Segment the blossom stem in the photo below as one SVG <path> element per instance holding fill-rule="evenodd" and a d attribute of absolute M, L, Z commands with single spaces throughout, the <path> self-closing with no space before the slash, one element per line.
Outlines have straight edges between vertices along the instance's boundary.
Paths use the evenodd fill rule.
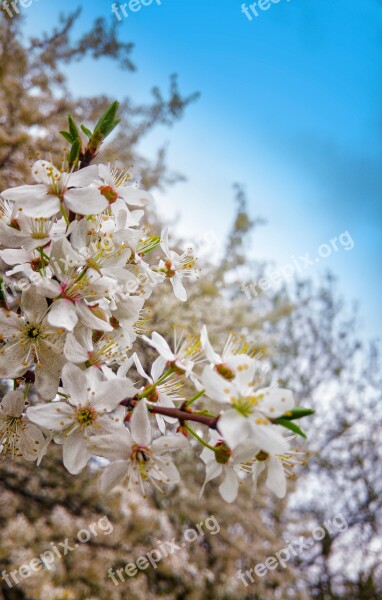
<path fill-rule="evenodd" d="M 184 427 L 184 428 L 204 446 L 212 451 L 216 452 L 218 450 L 217 449 L 211 446 L 193 430 L 189 425 L 185 424 Z"/>
<path fill-rule="evenodd" d="M 203 390 L 199 392 L 187 401 L 184 405 L 185 407 L 189 406 L 198 399 L 205 393 L 205 390 Z"/>
<path fill-rule="evenodd" d="M 184 425 L 185 421 L 196 422 L 218 431 L 218 421 L 221 415 L 214 416 L 210 416 L 194 413 L 190 410 L 184 410 L 181 408 L 176 408 L 160 406 L 155 404 L 150 404 L 148 407 L 150 413 L 163 415 L 164 416 L 168 416 L 179 420 L 180 424 Z M 136 399 L 129 398 L 122 401 L 120 404 L 132 410 L 136 404 Z"/>
<path fill-rule="evenodd" d="M 68 228 L 70 224 L 70 222 L 68 216 L 64 208 L 63 204 L 61 204 L 60 211 L 63 216 L 64 219 L 67 226 Z"/>
<path fill-rule="evenodd" d="M 154 405 L 150 405 L 149 409 L 152 413 L 175 418 L 179 420 L 182 425 L 186 421 L 196 422 L 202 425 L 206 425 L 211 429 L 218 429 L 217 425 L 220 415 L 211 417 L 204 415 L 197 414 L 176 408 L 166 407 Z"/>
<path fill-rule="evenodd" d="M 159 385 L 173 373 L 173 368 L 169 368 L 160 378 L 160 379 L 151 386 L 143 391 L 137 396 L 141 399 L 147 397 L 151 392 L 155 390 L 155 388 Z"/>

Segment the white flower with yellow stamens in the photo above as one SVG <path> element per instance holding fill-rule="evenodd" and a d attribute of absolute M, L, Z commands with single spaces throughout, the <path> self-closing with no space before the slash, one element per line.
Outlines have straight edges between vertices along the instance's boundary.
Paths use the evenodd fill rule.
<path fill-rule="evenodd" d="M 240 483 L 248 472 L 251 472 L 251 466 L 255 460 L 255 456 L 258 451 L 257 446 L 250 440 L 245 441 L 233 450 L 229 449 L 216 431 L 210 431 L 211 437 L 209 441 L 210 446 L 216 448 L 216 452 L 207 447 L 204 448 L 200 456 L 206 467 L 206 477 L 200 493 L 201 497 L 207 483 L 223 474 L 224 478 L 219 487 L 219 491 L 222 498 L 227 502 L 232 503 L 237 497 Z"/>
<path fill-rule="evenodd" d="M 197 271 L 195 267 L 196 261 L 193 255 L 192 248 L 188 248 L 182 255 L 177 254 L 176 252 L 169 249 L 168 236 L 168 232 L 166 228 L 162 233 L 161 238 L 161 247 L 166 257 L 166 260 L 161 260 L 158 267 L 159 271 L 164 273 L 165 276 L 170 279 L 175 295 L 180 301 L 187 301 L 187 293 L 181 280 L 185 278 L 197 275 Z"/>
<path fill-rule="evenodd" d="M 280 432 L 280 427 L 272 424 L 271 420 L 281 416 L 294 407 L 294 398 L 290 391 L 278 388 L 258 388 L 253 379 L 257 368 L 257 361 L 245 355 L 239 355 L 240 360 L 235 369 L 235 378 L 230 381 L 226 380 L 209 367 L 205 367 L 201 378 L 201 382 L 208 396 L 220 404 L 232 406 L 219 418 L 219 429 L 222 435 L 231 448 L 234 448 L 248 438 L 252 439 L 263 451 L 282 453 L 287 450 L 287 443 Z"/>
<path fill-rule="evenodd" d="M 23 415 L 25 404 L 24 395 L 22 391 L 12 391 L 5 395 L 0 404 L 0 456 L 4 457 L 9 456 L 13 457 L 22 456 L 30 462 L 41 458 L 45 449 L 45 438 L 41 430 L 36 425 L 31 423 Z"/>
<path fill-rule="evenodd" d="M 126 396 L 134 396 L 137 392 L 129 380 L 117 378 L 105 380 L 98 369 L 91 368 L 84 371 L 72 364 L 68 363 L 64 366 L 62 373 L 63 394 L 67 396 L 67 402 L 61 401 L 38 405 L 27 409 L 27 417 L 34 423 L 57 434 L 54 439 L 59 443 L 63 443 L 63 463 L 70 473 L 77 474 L 85 467 L 91 457 L 87 444 L 89 437 L 118 430 L 122 425 L 118 416 L 114 419 L 112 413 Z"/>
<path fill-rule="evenodd" d="M 48 304 L 45 298 L 35 293 L 31 289 L 22 293 L 21 304 L 23 317 L 5 308 L 0 310 L 1 343 L 0 348 L 0 377 L 7 378 L 14 378 L 22 376 L 30 367 L 36 365 L 35 378 L 36 389 L 44 399 L 51 399 L 56 395 L 59 383 L 61 369 L 65 361 L 63 354 L 63 348 L 65 340 L 65 331 L 53 328 L 47 321 L 46 316 L 48 309 Z"/>
<path fill-rule="evenodd" d="M 35 218 L 49 218 L 60 212 L 64 206 L 71 211 L 83 215 L 88 215 L 100 213 L 106 208 L 108 203 L 99 191 L 97 185 L 90 186 L 98 181 L 98 170 L 96 166 L 90 166 L 75 172 L 66 173 L 60 171 L 52 164 L 43 160 L 39 160 L 32 166 L 32 175 L 37 183 L 33 185 L 25 185 L 5 190 L 2 194 L 5 199 L 14 202 L 17 209 L 26 215 Z"/>
<path fill-rule="evenodd" d="M 66 225 L 64 219 L 35 218 L 29 217 L 21 213 L 19 213 L 7 223 L 0 222 L 0 233 L 1 243 L 9 248 L 18 248 L 22 247 L 28 250 L 40 247 L 44 247 L 52 241 L 60 238 L 64 236 L 66 232 Z"/>
<path fill-rule="evenodd" d="M 90 441 L 93 454 L 107 458 L 113 462 L 105 468 L 101 478 L 101 491 L 105 493 L 110 491 L 117 485 L 126 481 L 128 490 L 140 491 L 146 496 L 144 484 L 149 481 L 162 492 L 160 484 L 169 485 L 179 483 L 180 477 L 178 470 L 168 454 L 189 447 L 187 439 L 183 435 L 162 436 L 152 441 L 152 429 L 145 400 L 141 400 L 134 409 L 130 422 L 131 433 L 127 428 L 120 428 L 115 435 L 98 436 Z"/>
<path fill-rule="evenodd" d="M 179 373 L 183 374 L 190 375 L 196 363 L 202 361 L 202 356 L 200 350 L 200 342 L 198 337 L 189 335 L 177 337 L 176 330 L 174 332 L 174 351 L 172 351 L 168 343 L 160 334 L 153 332 L 151 339 L 146 336 L 141 337 L 160 354 L 163 366 L 167 364 Z"/>
<path fill-rule="evenodd" d="M 117 281 L 111 277 L 103 276 L 87 266 L 85 260 L 72 247 L 66 239 L 62 239 L 54 244 L 50 257 L 50 266 L 56 279 L 45 279 L 39 283 L 37 292 L 54 300 L 47 315 L 47 320 L 51 325 L 72 331 L 78 322 L 94 330 L 107 331 L 112 331 L 113 327 L 108 323 L 108 316 L 103 308 L 99 306 L 100 301 L 106 302 L 105 298 L 117 290 L 119 285 Z"/>
<path fill-rule="evenodd" d="M 96 332 L 96 334 L 86 327 L 77 327 L 74 332 L 68 334 L 64 349 L 64 354 L 68 361 L 79 365 L 88 366 L 95 366 L 99 368 L 105 365 L 121 364 L 126 359 L 128 350 L 132 347 L 132 343 L 128 334 L 122 327 L 109 333 L 103 332 Z"/>
<path fill-rule="evenodd" d="M 143 206 L 154 199 L 152 195 L 144 190 L 139 189 L 137 185 L 131 183 L 130 173 L 122 171 L 116 168 L 112 169 L 102 164 L 98 166 L 99 175 L 103 183 L 99 187 L 99 191 L 106 200 L 109 205 L 113 207 L 115 203 L 118 208 L 126 208 L 126 205 Z"/>
<path fill-rule="evenodd" d="M 267 477 L 265 482 L 268 488 L 276 494 L 280 498 L 285 497 L 287 490 L 287 478 L 294 478 L 293 468 L 297 465 L 305 466 L 306 462 L 300 458 L 308 453 L 291 450 L 289 446 L 283 454 L 275 454 L 259 451 L 256 456 L 256 460 L 253 465 L 252 470 L 253 487 L 252 488 L 252 495 L 256 494 L 258 478 L 263 471 L 267 468 Z M 285 439 L 289 443 L 296 436 L 290 436 Z"/>
<path fill-rule="evenodd" d="M 254 357 L 247 354 L 250 349 L 249 344 L 245 341 L 243 337 L 235 337 L 230 334 L 221 355 L 217 354 L 210 343 L 206 326 L 204 325 L 201 331 L 200 337 L 202 349 L 213 369 L 221 375 L 224 379 L 231 380 L 236 376 L 237 368 L 243 365 L 243 361 L 245 361 L 249 358 L 254 367 L 258 366 L 259 374 L 264 371 L 264 367 L 257 363 L 252 362 Z M 242 355 L 246 355 L 245 359 Z"/>
<path fill-rule="evenodd" d="M 176 379 L 170 377 L 150 391 L 146 398 L 147 401 L 156 405 L 169 408 L 175 408 L 174 400 L 185 400 L 179 396 L 179 391 L 181 388 L 181 384 L 178 378 Z M 137 354 L 135 352 L 133 357 L 136 368 L 139 374 L 149 382 L 146 388 L 150 389 L 160 378 L 163 373 L 164 368 L 164 364 L 160 356 L 153 362 L 150 376 L 145 372 Z M 156 414 L 156 418 L 159 429 L 163 435 L 166 429 L 166 423 L 173 424 L 177 422 L 177 419 Z M 122 375 L 124 367 L 123 365 L 117 373 Z M 145 387 L 142 387 L 141 392 L 145 390 Z"/>

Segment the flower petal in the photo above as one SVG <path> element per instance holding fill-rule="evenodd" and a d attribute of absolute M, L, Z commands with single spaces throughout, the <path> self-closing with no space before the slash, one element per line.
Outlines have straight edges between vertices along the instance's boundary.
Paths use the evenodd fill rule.
<path fill-rule="evenodd" d="M 67 207 L 72 211 L 81 215 L 88 215 L 99 214 L 108 206 L 108 202 L 106 200 L 95 187 L 89 187 L 87 188 L 71 189 L 65 192 L 64 200 Z"/>
<path fill-rule="evenodd" d="M 87 448 L 86 441 L 80 429 L 77 429 L 66 439 L 63 445 L 63 464 L 71 474 L 75 475 L 81 472 L 91 458 L 91 454 Z"/>
<path fill-rule="evenodd" d="M 29 420 L 43 428 L 53 431 L 62 431 L 70 426 L 74 422 L 75 416 L 73 408 L 68 404 L 64 402 L 54 402 L 46 404 L 41 404 L 27 408 L 26 414 Z"/>
<path fill-rule="evenodd" d="M 47 321 L 53 326 L 59 328 L 63 328 L 69 331 L 73 330 L 78 321 L 77 313 L 75 307 L 73 303 L 66 299 L 57 299 L 51 306 L 47 315 Z"/>
<path fill-rule="evenodd" d="M 284 470 L 281 461 L 275 457 L 271 457 L 267 460 L 268 472 L 266 481 L 266 485 L 280 498 L 285 497 L 287 489 L 286 482 L 286 478 Z"/>
<path fill-rule="evenodd" d="M 63 368 L 62 373 L 62 380 L 65 393 L 67 392 L 70 403 L 75 406 L 86 405 L 88 401 L 89 392 L 88 388 L 89 386 L 86 371 L 82 371 L 79 367 L 68 362 Z"/>
<path fill-rule="evenodd" d="M 131 435 L 134 442 L 141 446 L 149 446 L 152 437 L 152 433 L 150 420 L 147 408 L 146 402 L 142 398 L 139 402 L 135 408 L 134 408 L 130 423 L 131 427 Z"/>
<path fill-rule="evenodd" d="M 219 489 L 221 496 L 226 502 L 231 503 L 237 498 L 239 483 L 238 479 L 231 467 L 227 467 L 225 470 L 225 476 L 224 481 L 220 484 Z"/>
<path fill-rule="evenodd" d="M 105 494 L 109 492 L 121 482 L 125 478 L 128 473 L 130 462 L 123 460 L 119 460 L 114 462 L 105 468 L 103 472 L 101 477 L 100 484 L 101 493 Z"/>

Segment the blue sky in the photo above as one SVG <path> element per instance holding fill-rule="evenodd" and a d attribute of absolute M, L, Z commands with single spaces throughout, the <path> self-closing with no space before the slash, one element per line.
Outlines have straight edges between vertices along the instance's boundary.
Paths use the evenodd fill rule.
<path fill-rule="evenodd" d="M 108 59 L 94 63 L 82 62 L 70 68 L 69 79 L 74 91 L 81 94 L 106 92 L 119 98 L 129 93 L 137 100 L 146 99 L 153 84 L 165 86 L 170 74 L 177 71 L 183 92 L 201 91 L 201 99 L 189 109 L 184 120 L 171 130 L 160 129 L 143 143 L 142 147 L 149 156 L 164 142 L 169 142 L 168 159 L 172 168 L 185 174 L 189 180 L 157 195 L 157 205 L 168 216 L 180 215 L 179 229 L 189 239 L 191 235 L 212 231 L 220 238 L 227 232 L 233 212 L 231 183 L 238 181 L 246 185 L 252 214 L 265 217 L 269 224 L 259 231 L 250 250 L 251 255 L 260 259 L 272 259 L 279 267 L 291 261 L 290 256 L 317 255 L 317 247 L 348 230 L 355 244 L 351 251 L 340 249 L 307 270 L 306 274 L 316 278 L 328 267 L 340 277 L 340 291 L 350 300 L 359 300 L 365 336 L 382 335 L 382 324 L 379 307 L 382 289 L 380 274 L 382 205 L 382 113 L 381 109 L 382 5 L 378 0 L 281 0 L 249 21 L 241 11 L 242 0 L 163 0 L 160 6 L 154 3 L 124 18 L 118 25 L 121 37 L 137 44 L 133 55 L 139 71 L 135 74 L 120 72 Z M 58 13 L 78 6 L 78 0 L 34 0 L 32 6 L 24 11 L 28 31 L 51 30 Z M 112 17 L 110 0 L 86 1 L 77 29 L 80 34 L 99 15 Z"/>

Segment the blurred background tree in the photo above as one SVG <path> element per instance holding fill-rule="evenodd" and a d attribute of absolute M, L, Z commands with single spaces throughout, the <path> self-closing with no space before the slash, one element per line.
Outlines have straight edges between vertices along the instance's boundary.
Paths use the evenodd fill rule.
<path fill-rule="evenodd" d="M 98 496 L 95 464 L 75 479 L 62 468 L 59 448 L 43 461 L 42 468 L 15 462 L 1 464 L 0 529 L 0 569 L 9 572 L 49 549 L 49 543 L 74 539 L 77 531 L 107 514 L 115 529 L 111 535 L 95 538 L 54 564 L 54 568 L 36 573 L 11 589 L 0 579 L 0 600 L 147 599 L 157 598 L 198 600 L 204 598 L 262 600 L 278 599 L 341 599 L 370 600 L 382 598 L 381 547 L 381 451 L 377 441 L 381 435 L 381 388 L 380 359 L 376 343 L 365 349 L 357 338 L 355 314 L 347 315 L 347 309 L 337 297 L 334 278 L 329 275 L 319 286 L 307 280 L 253 297 L 244 294 L 240 284 L 261 279 L 266 265 L 248 257 L 249 238 L 263 222 L 249 216 L 244 188 L 235 185 L 236 214 L 223 253 L 213 261 L 206 259 L 216 238 L 209 236 L 201 243 L 200 279 L 190 285 L 189 303 L 181 304 L 173 296 L 171 286 L 151 301 L 151 319 L 145 326 L 171 338 L 173 327 L 195 329 L 207 323 L 213 343 L 223 345 L 231 330 L 247 335 L 267 366 L 269 383 L 280 380 L 296 392 L 297 400 L 318 410 L 308 429 L 312 457 L 289 488 L 291 493 L 285 501 L 275 500 L 263 486 L 254 500 L 244 485 L 237 502 L 230 506 L 221 502 L 215 481 L 208 485 L 203 500 L 198 500 L 204 469 L 187 463 L 187 456 L 181 457 L 182 484 L 165 498 L 154 491 L 146 502 L 121 490 L 106 498 Z M 77 98 L 69 91 L 62 68 L 87 54 L 95 58 L 108 57 L 129 72 L 134 69 L 132 45 L 119 42 L 115 28 L 100 18 L 81 39 L 72 39 L 78 12 L 64 17 L 51 33 L 26 40 L 20 18 L 0 20 L 0 189 L 30 181 L 30 165 L 40 153 L 60 163 L 65 149 L 57 131 L 64 128 L 68 112 L 87 125 L 93 123 L 114 97 Z M 100 160 L 132 165 L 147 189 L 163 188 L 181 178 L 168 169 L 162 147 L 152 163 L 138 152 L 139 141 L 154 128 L 175 123 L 198 94 L 182 95 L 174 75 L 167 94 L 154 87 L 151 103 L 142 105 L 127 97 L 121 104 L 122 122 L 110 145 L 103 149 Z M 271 571 L 246 588 L 237 577 L 237 569 L 250 569 L 300 535 L 306 535 L 341 511 L 350 528 L 344 533 L 325 538 L 282 570 Z M 214 514 L 220 525 L 219 535 L 201 538 L 181 551 L 117 587 L 107 577 L 107 568 L 120 568 L 159 545 L 157 540 L 182 539 L 182 532 L 209 516 Z M 151 213 L 151 226 L 160 232 L 161 216 Z"/>

